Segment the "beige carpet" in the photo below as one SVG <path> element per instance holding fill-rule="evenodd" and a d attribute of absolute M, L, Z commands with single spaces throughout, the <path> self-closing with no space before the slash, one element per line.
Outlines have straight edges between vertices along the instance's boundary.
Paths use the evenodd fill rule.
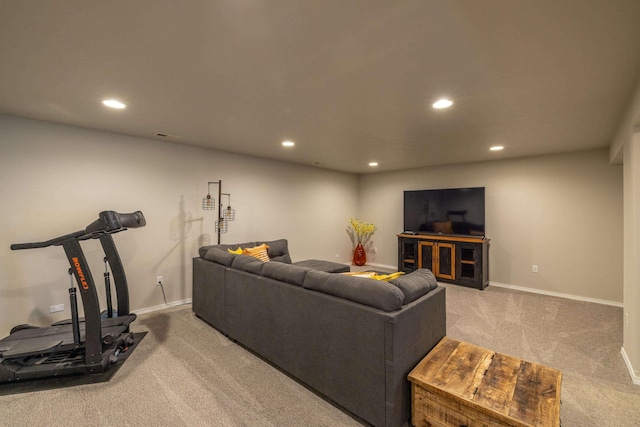
<path fill-rule="evenodd" d="M 132 330 L 150 332 L 110 382 L 0 397 L 0 426 L 358 426 L 362 424 L 246 350 L 230 341 L 193 315 L 188 305 L 143 315 L 132 325 Z M 640 387 L 632 384 L 620 354 L 622 309 L 490 287 L 481 291 L 446 284 L 448 296 L 448 336 L 564 370 L 561 414 L 563 427 L 583 426 L 640 426 Z"/>
<path fill-rule="evenodd" d="M 454 285 L 444 285 L 447 289 L 447 335 L 500 352 L 563 370 L 561 417 L 562 427 L 609 426 L 640 426 L 640 386 L 633 384 L 620 352 L 622 344 L 622 309 L 615 307 L 504 289 L 490 286 L 482 292 Z"/>

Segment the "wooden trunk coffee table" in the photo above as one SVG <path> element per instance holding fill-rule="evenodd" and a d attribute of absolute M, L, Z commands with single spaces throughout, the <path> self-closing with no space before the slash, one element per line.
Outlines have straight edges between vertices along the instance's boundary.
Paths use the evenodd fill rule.
<path fill-rule="evenodd" d="M 562 371 L 522 360 L 467 343 L 445 337 L 438 344 L 408 375 L 412 390 L 412 422 L 414 426 L 488 426 L 560 426 L 560 394 Z"/>

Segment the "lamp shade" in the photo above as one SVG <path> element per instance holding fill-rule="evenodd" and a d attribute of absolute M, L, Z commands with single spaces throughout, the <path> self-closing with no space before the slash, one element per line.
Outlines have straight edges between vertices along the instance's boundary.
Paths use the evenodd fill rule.
<path fill-rule="evenodd" d="M 233 221 L 235 218 L 235 209 L 231 208 L 229 205 L 224 211 L 223 213 L 223 217 L 225 221 Z"/>
<path fill-rule="evenodd" d="M 217 220 L 215 223 L 215 227 L 217 235 L 218 234 L 226 234 L 228 230 L 228 222 L 224 220 L 220 221 L 221 220 Z"/>
<path fill-rule="evenodd" d="M 205 210 L 215 210 L 216 206 L 215 204 L 215 200 L 216 199 L 212 198 L 208 193 L 207 196 L 203 197 L 202 202 L 202 209 Z"/>

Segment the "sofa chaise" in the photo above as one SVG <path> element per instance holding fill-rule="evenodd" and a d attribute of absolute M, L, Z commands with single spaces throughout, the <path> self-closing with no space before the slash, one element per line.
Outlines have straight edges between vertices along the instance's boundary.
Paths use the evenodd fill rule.
<path fill-rule="evenodd" d="M 445 289 L 437 284 L 430 270 L 421 269 L 388 282 L 356 277 L 322 270 L 342 270 L 336 263 L 308 262 L 292 263 L 286 239 L 276 241 L 207 246 L 200 249 L 200 256 L 193 259 L 193 287 L 192 308 L 195 314 L 231 339 L 252 351 L 344 409 L 374 426 L 396 427 L 408 425 L 411 411 L 411 393 L 407 374 L 446 334 Z M 228 251 L 257 246 L 266 242 L 269 261 L 265 262 L 248 255 L 233 254 Z"/>

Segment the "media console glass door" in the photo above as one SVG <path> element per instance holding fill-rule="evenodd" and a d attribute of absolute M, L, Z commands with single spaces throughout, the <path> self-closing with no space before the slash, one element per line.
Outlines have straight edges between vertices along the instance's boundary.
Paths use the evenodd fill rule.
<path fill-rule="evenodd" d="M 451 243 L 436 242 L 428 241 L 419 242 L 419 257 L 420 262 L 418 268 L 427 268 L 431 270 L 437 278 L 442 278 L 454 280 L 456 275 L 455 266 L 455 245 Z"/>

